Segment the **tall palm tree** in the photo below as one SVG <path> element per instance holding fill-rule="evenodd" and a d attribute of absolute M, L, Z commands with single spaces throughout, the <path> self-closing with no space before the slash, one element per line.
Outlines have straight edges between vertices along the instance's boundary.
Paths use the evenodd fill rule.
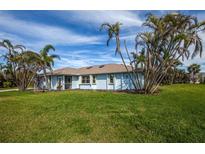
<path fill-rule="evenodd" d="M 49 54 L 49 53 L 51 50 L 55 51 L 55 49 L 52 45 L 48 44 L 50 45 L 46 45 L 40 52 L 39 55 L 40 57 L 39 64 L 43 72 L 46 84 L 47 89 L 49 87 L 48 84 L 47 71 L 48 69 L 51 73 L 52 71 L 52 66 L 54 66 L 54 59 L 59 59 L 61 58 L 57 55 L 53 54 Z"/>
<path fill-rule="evenodd" d="M 114 23 L 116 24 L 103 23 L 100 28 L 100 31 L 104 29 L 107 30 L 108 34 L 107 46 L 109 46 L 109 44 L 112 38 L 115 37 L 116 41 L 116 47 L 115 54 L 120 53 L 121 53 L 120 38 L 120 26 L 123 24 L 119 22 Z"/>
<path fill-rule="evenodd" d="M 116 24 L 103 23 L 100 28 L 100 31 L 104 29 L 106 30 L 108 35 L 107 46 L 109 46 L 109 44 L 112 38 L 116 38 L 115 39 L 116 44 L 115 55 L 118 54 L 119 54 L 123 63 L 123 64 L 125 67 L 127 71 L 128 72 L 129 72 L 129 70 L 126 63 L 124 59 L 121 51 L 120 40 L 120 26 L 123 24 L 119 22 L 114 23 Z M 133 79 L 132 75 L 129 73 L 128 73 L 130 78 L 136 90 L 137 87 L 135 81 Z"/>

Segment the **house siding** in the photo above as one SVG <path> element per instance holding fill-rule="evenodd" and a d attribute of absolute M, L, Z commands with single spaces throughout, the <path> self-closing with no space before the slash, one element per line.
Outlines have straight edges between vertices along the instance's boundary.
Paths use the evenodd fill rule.
<path fill-rule="evenodd" d="M 114 79 L 114 84 L 115 82 L 114 86 L 114 90 L 122 90 L 122 75 L 124 74 L 121 73 L 119 74 L 115 74 Z"/>
<path fill-rule="evenodd" d="M 96 89 L 101 89 L 106 90 L 107 88 L 107 74 L 100 74 L 96 76 Z"/>
<path fill-rule="evenodd" d="M 70 89 L 86 89 L 103 90 L 127 90 L 134 89 L 134 87 L 128 73 L 114 73 L 114 84 L 110 84 L 109 81 L 109 74 L 97 74 L 96 77 L 96 84 L 93 84 L 92 81 L 92 75 L 90 75 L 90 83 L 86 84 L 82 84 L 81 82 L 82 76 L 72 76 L 72 88 Z M 61 77 L 62 77 L 62 88 L 64 91 L 65 87 L 65 76 L 51 76 L 51 89 L 53 90 L 57 90 L 58 78 Z M 144 80 L 144 78 L 142 73 L 139 73 L 140 82 L 141 82 L 143 86 Z"/>
<path fill-rule="evenodd" d="M 51 76 L 51 89 L 57 89 L 57 76 Z"/>
<path fill-rule="evenodd" d="M 77 76 L 72 76 L 72 89 L 79 89 L 79 77 Z"/>

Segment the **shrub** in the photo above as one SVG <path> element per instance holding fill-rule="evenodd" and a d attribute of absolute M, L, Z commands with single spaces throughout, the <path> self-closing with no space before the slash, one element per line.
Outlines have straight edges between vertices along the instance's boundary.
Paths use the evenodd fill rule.
<path fill-rule="evenodd" d="M 9 81 L 5 81 L 4 83 L 3 81 L 3 86 L 4 88 L 8 88 L 12 86 L 12 83 Z"/>

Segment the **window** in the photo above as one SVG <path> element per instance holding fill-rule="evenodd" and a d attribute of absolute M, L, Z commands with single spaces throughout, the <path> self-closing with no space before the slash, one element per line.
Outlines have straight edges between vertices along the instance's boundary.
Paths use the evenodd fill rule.
<path fill-rule="evenodd" d="M 93 75 L 92 82 L 94 84 L 96 84 L 96 75 Z"/>
<path fill-rule="evenodd" d="M 57 78 L 57 82 L 58 82 L 57 86 L 57 90 L 61 90 L 63 86 L 62 83 L 62 77 L 60 76 L 58 77 Z"/>
<path fill-rule="evenodd" d="M 82 76 L 82 83 L 90 83 L 90 77 L 88 76 Z"/>
<path fill-rule="evenodd" d="M 109 76 L 109 84 L 114 84 L 114 76 L 115 75 L 111 74 Z"/>
<path fill-rule="evenodd" d="M 72 85 L 72 76 L 65 76 L 65 89 L 71 89 Z"/>

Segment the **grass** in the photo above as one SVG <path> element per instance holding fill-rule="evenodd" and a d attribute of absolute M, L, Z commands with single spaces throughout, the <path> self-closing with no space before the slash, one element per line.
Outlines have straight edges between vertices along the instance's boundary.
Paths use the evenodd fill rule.
<path fill-rule="evenodd" d="M 28 92 L 24 93 L 20 92 L 8 92 L 0 93 L 0 142 L 205 142 L 205 85 L 173 85 L 162 87 L 160 94 L 151 96 L 120 93 L 106 92 L 84 91 L 72 91 L 56 92 L 38 93 Z"/>

